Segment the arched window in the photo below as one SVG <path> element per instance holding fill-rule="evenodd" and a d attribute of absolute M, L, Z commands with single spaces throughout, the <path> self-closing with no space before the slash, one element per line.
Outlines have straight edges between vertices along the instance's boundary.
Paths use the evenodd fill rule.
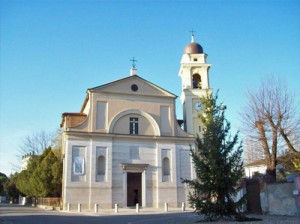
<path fill-rule="evenodd" d="M 202 87 L 202 85 L 201 76 L 197 73 L 193 75 L 193 88 L 196 89 L 196 88 L 201 89 Z"/>
<path fill-rule="evenodd" d="M 165 176 L 169 176 L 170 174 L 170 162 L 168 158 L 166 156 L 163 160 L 163 175 Z"/>
<path fill-rule="evenodd" d="M 99 156 L 97 162 L 98 163 L 97 166 L 97 174 L 100 175 L 105 175 L 105 157 L 103 156 Z"/>

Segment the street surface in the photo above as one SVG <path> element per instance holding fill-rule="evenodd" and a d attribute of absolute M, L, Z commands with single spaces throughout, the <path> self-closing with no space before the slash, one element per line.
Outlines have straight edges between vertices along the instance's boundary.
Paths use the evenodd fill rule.
<path fill-rule="evenodd" d="M 104 214 L 100 212 L 96 214 L 91 212 L 87 213 L 83 212 L 82 213 L 72 212 L 66 212 L 48 211 L 37 208 L 29 207 L 25 206 L 4 204 L 0 204 L 0 224 L 96 224 L 100 223 L 107 224 L 105 223 L 122 224 L 129 224 L 172 223 L 194 223 L 193 219 L 194 220 L 198 220 L 198 216 L 193 213 L 189 212 L 181 212 L 159 213 L 146 212 L 143 214 L 141 209 L 141 213 L 137 214 L 133 208 L 128 213 L 128 209 L 126 212 L 113 213 L 113 210 Z"/>
<path fill-rule="evenodd" d="M 118 224 L 190 224 L 195 223 L 199 220 L 199 216 L 196 213 L 177 211 L 164 212 L 157 210 L 145 209 L 141 209 L 140 213 L 136 214 L 134 209 L 123 209 L 118 213 L 114 213 L 113 210 L 106 210 L 98 213 L 88 212 L 76 213 L 78 212 L 66 212 L 48 211 L 37 208 L 17 205 L 4 204 L 0 204 L 0 224 L 103 224 L 111 224 L 109 223 Z M 296 217 L 260 215 L 254 217 L 263 219 L 263 221 L 253 222 L 243 222 L 246 223 L 258 223 L 279 224 L 283 223 L 290 224 L 300 224 L 300 219 Z M 237 222 L 217 222 L 218 224 L 223 223 L 239 223 Z"/>

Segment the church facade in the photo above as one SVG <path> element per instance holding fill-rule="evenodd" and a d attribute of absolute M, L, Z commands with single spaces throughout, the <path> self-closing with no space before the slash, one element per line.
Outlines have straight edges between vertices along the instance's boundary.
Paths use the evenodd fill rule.
<path fill-rule="evenodd" d="M 163 207 L 166 201 L 170 207 L 178 207 L 183 202 L 187 203 L 188 187 L 180 180 L 194 178 L 195 176 L 189 150 L 194 145 L 196 133 L 201 135 L 201 125 L 198 118 L 198 114 L 202 109 L 199 97 L 205 94 L 209 87 L 208 72 L 210 65 L 206 63 L 206 55 L 200 45 L 195 43 L 192 35 L 192 42 L 185 47 L 181 62 L 179 74 L 182 80 L 182 88 L 181 99 L 183 106 L 183 123 L 181 128 L 175 114 L 175 101 L 177 96 L 164 89 L 137 75 L 137 69 L 133 66 L 130 76 L 86 90 L 87 94 L 80 112 L 72 113 L 63 113 L 61 125 L 63 129 L 63 143 L 62 152 L 64 157 L 63 166 L 63 182 L 62 190 L 63 206 L 66 210 L 67 204 L 76 205 L 80 203 L 84 209 L 92 209 L 96 203 L 102 208 L 113 208 L 115 203 L 122 207 L 130 207 L 138 204 L 144 207 Z"/>

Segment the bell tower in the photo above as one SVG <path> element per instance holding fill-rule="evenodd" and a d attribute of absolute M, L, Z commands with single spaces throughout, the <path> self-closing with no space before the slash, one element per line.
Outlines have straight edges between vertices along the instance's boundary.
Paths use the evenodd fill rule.
<path fill-rule="evenodd" d="M 185 46 L 182 57 L 181 64 L 179 72 L 182 82 L 182 92 L 180 98 L 183 106 L 183 110 L 184 130 L 196 136 L 197 134 L 201 135 L 202 128 L 200 120 L 198 117 L 199 112 L 203 109 L 199 98 L 206 95 L 206 91 L 211 91 L 209 84 L 209 71 L 211 64 L 206 63 L 207 54 L 204 53 L 202 46 L 194 41 L 194 33 L 192 36 L 191 43 Z"/>

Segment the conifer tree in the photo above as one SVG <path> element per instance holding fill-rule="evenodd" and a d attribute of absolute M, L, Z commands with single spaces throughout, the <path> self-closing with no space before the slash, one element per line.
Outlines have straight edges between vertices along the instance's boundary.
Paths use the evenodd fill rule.
<path fill-rule="evenodd" d="M 221 219 L 241 219 L 244 217 L 240 211 L 242 205 L 245 197 L 236 202 L 233 199 L 239 190 L 238 183 L 242 177 L 243 173 L 243 163 L 241 158 L 242 152 L 242 147 L 241 142 L 238 142 L 238 133 L 232 137 L 229 132 L 230 130 L 230 124 L 225 118 L 223 104 L 217 104 L 218 94 L 213 95 L 208 92 L 206 97 L 202 97 L 201 100 L 204 110 L 198 115 L 203 125 L 203 132 L 201 137 L 197 136 L 196 140 L 195 149 L 191 149 L 191 156 L 195 167 L 196 179 L 192 180 L 182 180 L 190 187 L 189 202 L 199 215 L 204 215 L 204 219 L 211 221 Z"/>
<path fill-rule="evenodd" d="M 62 163 L 61 158 L 59 158 L 55 155 L 54 151 L 50 146 L 43 151 L 41 155 L 31 158 L 28 164 L 27 169 L 23 171 L 17 175 L 17 187 L 24 195 L 29 196 L 39 197 L 60 196 L 61 194 L 62 170 Z"/>

